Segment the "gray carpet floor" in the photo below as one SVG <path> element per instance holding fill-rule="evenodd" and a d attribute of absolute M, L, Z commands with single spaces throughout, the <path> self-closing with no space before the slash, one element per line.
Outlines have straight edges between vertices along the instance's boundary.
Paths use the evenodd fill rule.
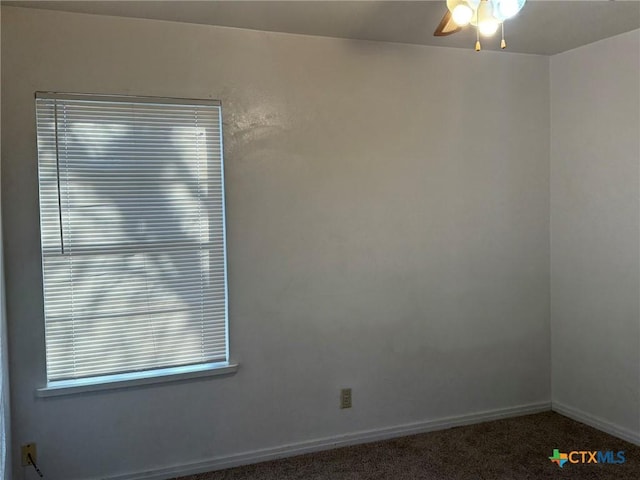
<path fill-rule="evenodd" d="M 181 478 L 181 480 L 394 480 L 515 480 L 550 479 L 595 480 L 640 480 L 640 448 L 629 443 L 555 413 L 549 412 L 471 425 L 384 441 L 337 449 Z M 622 464 L 565 464 L 562 469 L 548 459 L 557 447 L 561 452 L 602 450 L 625 451 L 626 462 Z"/>

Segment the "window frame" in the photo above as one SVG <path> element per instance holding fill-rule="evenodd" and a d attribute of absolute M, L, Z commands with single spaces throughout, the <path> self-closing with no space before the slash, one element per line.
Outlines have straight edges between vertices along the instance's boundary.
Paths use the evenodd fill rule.
<path fill-rule="evenodd" d="M 34 99 L 61 100 L 78 100 L 148 104 L 214 106 L 220 108 L 220 172 L 222 185 L 221 190 L 222 210 L 221 215 L 223 239 L 224 284 L 226 361 L 206 362 L 149 369 L 123 373 L 113 373 L 66 380 L 49 380 L 45 361 L 45 375 L 46 385 L 36 389 L 36 396 L 45 397 L 119 388 L 124 388 L 175 381 L 182 381 L 198 378 L 234 374 L 240 366 L 230 360 L 229 329 L 228 256 L 226 213 L 226 192 L 222 112 L 222 104 L 220 100 L 128 95 L 91 94 L 65 93 L 36 91 Z M 40 204 L 40 174 L 38 173 L 38 194 L 39 232 L 43 309 L 43 328 L 45 324 L 45 303 L 44 254 L 42 242 L 42 212 Z M 40 151 L 37 145 L 37 157 L 38 172 L 40 171 Z M 35 132 L 38 136 L 38 126 L 36 121 Z"/>

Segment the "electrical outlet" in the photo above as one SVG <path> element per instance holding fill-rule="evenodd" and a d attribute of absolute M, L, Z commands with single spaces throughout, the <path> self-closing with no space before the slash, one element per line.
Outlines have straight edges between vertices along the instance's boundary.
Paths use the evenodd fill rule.
<path fill-rule="evenodd" d="M 37 452 L 35 443 L 30 443 L 21 446 L 22 466 L 27 466 L 32 464 L 32 462 L 29 458 L 29 454 L 33 462 L 37 462 Z"/>
<path fill-rule="evenodd" d="M 351 388 L 345 388 L 341 390 L 340 399 L 340 408 L 342 409 L 351 408 L 352 406 L 352 393 Z"/>

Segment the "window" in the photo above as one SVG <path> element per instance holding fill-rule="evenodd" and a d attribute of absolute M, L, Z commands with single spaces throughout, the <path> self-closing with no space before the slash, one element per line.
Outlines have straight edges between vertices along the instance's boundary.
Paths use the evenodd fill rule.
<path fill-rule="evenodd" d="M 36 93 L 36 102 L 47 375 L 48 388 L 119 379 L 151 377 L 166 373 L 198 371 L 228 366 L 228 340 L 223 159 L 220 103 L 213 101 Z"/>

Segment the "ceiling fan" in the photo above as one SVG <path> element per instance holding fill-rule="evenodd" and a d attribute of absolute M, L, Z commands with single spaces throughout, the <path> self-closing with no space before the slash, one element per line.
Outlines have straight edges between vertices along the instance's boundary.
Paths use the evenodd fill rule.
<path fill-rule="evenodd" d="M 523 7 L 527 0 L 446 0 L 447 11 L 434 32 L 434 36 L 447 36 L 462 30 L 468 23 L 476 27 L 476 43 L 475 50 L 480 52 L 480 35 L 487 37 L 492 36 L 500 27 L 502 31 L 501 49 L 507 48 L 504 36 L 504 21 L 515 16 Z"/>

